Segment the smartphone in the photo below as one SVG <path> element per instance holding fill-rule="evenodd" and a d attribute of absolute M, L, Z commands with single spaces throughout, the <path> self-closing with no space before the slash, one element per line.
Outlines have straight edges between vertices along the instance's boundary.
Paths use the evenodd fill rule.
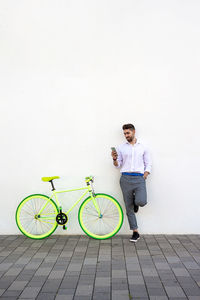
<path fill-rule="evenodd" d="M 117 152 L 115 147 L 111 147 L 112 152 Z"/>

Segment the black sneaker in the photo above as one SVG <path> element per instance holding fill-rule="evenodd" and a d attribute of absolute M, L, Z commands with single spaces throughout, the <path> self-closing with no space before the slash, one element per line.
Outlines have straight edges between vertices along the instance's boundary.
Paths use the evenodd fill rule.
<path fill-rule="evenodd" d="M 140 236 L 138 232 L 134 231 L 132 237 L 130 239 L 131 242 L 138 242 L 136 241 L 140 239 Z"/>
<path fill-rule="evenodd" d="M 133 202 L 134 208 L 134 212 L 137 213 L 139 209 L 139 206 L 135 204 L 135 194 L 133 194 Z"/>

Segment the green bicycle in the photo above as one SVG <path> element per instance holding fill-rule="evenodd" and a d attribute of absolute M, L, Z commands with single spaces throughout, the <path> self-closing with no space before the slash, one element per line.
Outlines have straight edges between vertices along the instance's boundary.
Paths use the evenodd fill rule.
<path fill-rule="evenodd" d="M 121 228 L 123 221 L 123 212 L 121 207 L 117 200 L 111 196 L 103 193 L 95 194 L 93 187 L 94 178 L 91 176 L 85 178 L 86 183 L 86 187 L 61 191 L 56 191 L 53 182 L 54 179 L 59 179 L 57 175 L 52 177 L 44 177 L 41 179 L 45 182 L 50 182 L 52 187 L 52 194 L 50 197 L 40 194 L 36 194 L 30 195 L 21 201 L 16 210 L 16 222 L 19 229 L 26 236 L 33 239 L 43 239 L 51 235 L 59 225 L 66 229 L 66 224 L 68 220 L 68 216 L 71 210 L 88 194 L 90 195 L 82 202 L 79 209 L 78 216 L 79 223 L 83 231 L 89 236 L 95 239 L 107 239 L 115 235 Z M 68 192 L 77 191 L 80 190 L 86 190 L 83 194 L 67 212 L 63 212 L 58 200 L 57 194 Z"/>

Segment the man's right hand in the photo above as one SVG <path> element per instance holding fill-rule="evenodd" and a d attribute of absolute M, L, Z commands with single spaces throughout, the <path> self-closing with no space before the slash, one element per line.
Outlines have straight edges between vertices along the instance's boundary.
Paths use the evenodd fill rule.
<path fill-rule="evenodd" d="M 117 160 L 118 155 L 116 151 L 112 151 L 111 154 L 111 155 L 113 159 L 113 160 Z"/>

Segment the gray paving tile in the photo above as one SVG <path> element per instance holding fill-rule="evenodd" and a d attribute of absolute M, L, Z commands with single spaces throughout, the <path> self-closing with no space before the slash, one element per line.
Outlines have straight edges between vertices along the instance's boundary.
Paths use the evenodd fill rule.
<path fill-rule="evenodd" d="M 155 265 L 158 270 L 170 270 L 170 267 L 168 263 L 164 262 L 155 262 Z"/>
<path fill-rule="evenodd" d="M 15 280 L 16 276 L 6 276 L 8 277 L 4 277 L 0 279 L 0 289 L 6 289 L 11 285 L 14 280 Z"/>
<path fill-rule="evenodd" d="M 170 297 L 167 299 L 172 300 L 185 300 L 189 298 L 185 297 Z"/>
<path fill-rule="evenodd" d="M 190 275 L 188 271 L 186 270 L 188 269 L 182 268 L 172 268 L 175 275 L 178 276 L 190 277 Z"/>
<path fill-rule="evenodd" d="M 96 286 L 95 285 L 94 290 L 93 292 L 98 293 L 107 293 L 107 294 L 111 293 L 111 287 L 109 286 L 104 286 L 98 287 L 100 286 Z"/>
<path fill-rule="evenodd" d="M 42 267 L 38 268 L 38 269 L 35 273 L 35 275 L 40 276 L 44 275 L 45 276 L 49 275 L 50 271 L 51 273 L 52 268 L 50 267 Z"/>
<path fill-rule="evenodd" d="M 131 276 L 128 276 L 128 283 L 131 284 L 136 284 L 141 285 L 139 284 L 144 285 L 144 279 L 142 275 L 136 276 L 138 275 L 133 276 L 135 275 Z"/>
<path fill-rule="evenodd" d="M 64 274 L 65 274 L 65 270 L 61 271 L 57 271 L 53 270 L 49 275 L 48 279 L 59 279 L 63 278 Z"/>
<path fill-rule="evenodd" d="M 128 290 L 116 290 L 112 292 L 112 300 L 122 300 L 120 299 L 126 300 L 130 300 L 130 294 Z"/>
<path fill-rule="evenodd" d="M 99 299 L 104 300 L 110 300 L 111 298 L 110 292 L 106 293 L 100 292 L 94 292 L 92 299 L 95 300 L 101 300 Z"/>
<path fill-rule="evenodd" d="M 6 293 L 3 294 L 3 297 L 11 298 L 14 297 L 19 297 L 19 296 L 21 293 L 21 291 L 17 290 L 19 291 L 12 291 L 8 290 L 4 292 Z"/>
<path fill-rule="evenodd" d="M 200 267 L 195 261 L 191 262 L 192 261 L 185 261 L 187 262 L 183 262 L 183 263 L 187 269 L 194 269 L 199 270 L 200 273 Z"/>
<path fill-rule="evenodd" d="M 99 287 L 104 286 L 110 286 L 110 278 L 108 277 L 96 277 L 95 282 L 95 286 L 101 286 Z"/>
<path fill-rule="evenodd" d="M 22 270 L 22 268 L 13 267 L 9 269 L 4 275 L 5 276 L 17 276 Z"/>
<path fill-rule="evenodd" d="M 80 271 L 82 267 L 82 264 L 78 263 L 74 263 L 72 264 L 73 263 L 69 264 L 68 268 L 68 272 L 75 271 L 81 272 Z"/>
<path fill-rule="evenodd" d="M 66 289 L 70 288 L 73 289 L 73 288 L 75 289 L 77 285 L 78 281 L 78 278 L 71 280 L 70 279 L 70 278 L 66 278 L 68 279 L 63 279 L 59 288 L 62 289 Z M 70 277 L 72 278 L 74 277 Z"/>
<path fill-rule="evenodd" d="M 11 291 L 19 291 L 17 290 L 22 291 L 24 289 L 28 282 L 29 281 L 19 281 L 15 280 L 9 287 L 8 290 Z"/>
<path fill-rule="evenodd" d="M 76 291 L 75 296 L 88 296 L 92 295 L 93 289 L 93 285 L 78 285 Z"/>
<path fill-rule="evenodd" d="M 52 293 L 39 293 L 37 297 L 37 300 L 45 300 L 43 299 L 48 300 L 54 300 L 56 298 L 56 294 Z"/>
<path fill-rule="evenodd" d="M 122 290 L 127 290 L 128 289 L 128 285 L 127 282 L 125 283 L 112 283 L 112 291 L 119 290 L 119 289 Z"/>
<path fill-rule="evenodd" d="M 3 297 L 2 295 L 1 300 L 9 300 L 7 299 L 11 300 L 15 300 L 20 299 L 16 296 L 17 297 L 13 296 L 15 297 Z M 29 300 L 30 300 L 30 299 L 29 298 Z"/>
<path fill-rule="evenodd" d="M 126 270 L 112 270 L 112 278 L 126 278 L 127 276 Z"/>
<path fill-rule="evenodd" d="M 165 287 L 168 297 L 185 297 L 185 295 L 181 287 L 177 286 L 165 286 Z"/>
<path fill-rule="evenodd" d="M 32 280 L 28 282 L 27 287 L 31 287 L 40 288 L 42 287 L 46 279 L 44 277 L 43 281 L 42 278 L 40 281 L 36 280 L 37 281 Z"/>
<path fill-rule="evenodd" d="M 25 274 L 22 272 L 17 276 L 16 280 L 19 281 L 30 281 L 33 275 L 32 273 L 30 274 Z"/>
<path fill-rule="evenodd" d="M 75 300 L 93 300 L 92 297 L 93 296 L 76 296 L 72 299 Z"/>
<path fill-rule="evenodd" d="M 139 285 L 131 284 L 133 285 L 129 285 L 130 294 L 133 296 L 133 300 L 135 296 L 136 297 L 139 298 L 144 297 L 148 297 L 148 292 L 147 294 L 146 286 L 144 285 Z"/>
<path fill-rule="evenodd" d="M 88 277 L 84 278 L 84 276 L 81 276 L 79 279 L 79 283 L 78 281 L 79 285 L 84 285 L 88 284 L 89 285 L 93 285 L 94 283 L 94 275 L 92 279 L 90 276 L 86 275 Z"/>
<path fill-rule="evenodd" d="M 0 271 L 6 271 L 14 264 L 12 263 L 6 263 L 4 262 L 0 264 Z"/>
<path fill-rule="evenodd" d="M 95 274 L 96 272 L 96 267 L 92 268 L 94 267 L 83 267 L 81 271 L 81 274 L 90 275 L 91 274 Z"/>
<path fill-rule="evenodd" d="M 74 295 L 75 293 L 75 289 L 70 288 L 68 289 L 59 289 L 58 291 L 58 295 Z"/>
<path fill-rule="evenodd" d="M 168 297 L 166 296 L 151 296 L 150 294 L 149 299 L 152 300 L 168 300 Z M 178 299 L 180 300 L 180 298 Z"/>
<path fill-rule="evenodd" d="M 57 295 L 55 299 L 56 300 L 73 300 L 73 297 L 75 296 L 71 295 Z"/>
<path fill-rule="evenodd" d="M 193 284 L 195 285 L 190 285 L 186 283 L 183 285 L 182 286 L 182 287 L 184 291 L 187 296 L 199 296 L 200 299 L 200 289 L 197 285 Z"/>
<path fill-rule="evenodd" d="M 91 258 L 87 257 L 86 259 L 85 257 L 84 264 L 85 265 L 96 265 L 97 261 L 97 257 L 95 258 Z"/>
<path fill-rule="evenodd" d="M 165 297 L 167 296 L 165 291 L 161 286 L 160 288 L 156 287 L 148 287 L 148 292 L 149 296 L 165 296 Z"/>
<path fill-rule="evenodd" d="M 47 280 L 43 286 L 41 292 L 44 293 L 44 292 L 47 293 L 51 293 L 49 292 L 56 293 L 61 283 L 61 280 L 56 279 L 54 280 Z"/>
<path fill-rule="evenodd" d="M 26 287 L 20 296 L 19 299 L 23 299 L 25 298 L 29 299 L 29 298 L 33 299 L 31 298 L 36 298 L 40 290 L 40 288 L 36 287 Z"/>
<path fill-rule="evenodd" d="M 6 289 L 0 289 L 0 296 L 4 293 Z"/>
<path fill-rule="evenodd" d="M 145 277 L 146 276 L 157 277 L 158 275 L 158 274 L 157 270 L 153 268 L 148 268 L 146 267 L 142 269 L 142 271 Z"/>

